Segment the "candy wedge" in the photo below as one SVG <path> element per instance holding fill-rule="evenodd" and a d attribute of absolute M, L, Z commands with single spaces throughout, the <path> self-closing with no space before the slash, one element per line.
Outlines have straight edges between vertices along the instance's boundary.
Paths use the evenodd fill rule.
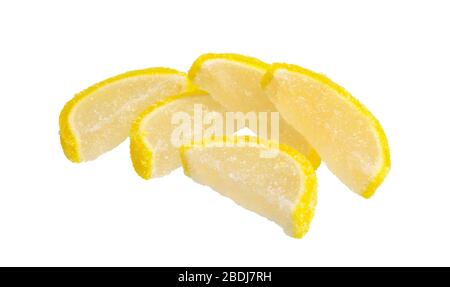
<path fill-rule="evenodd" d="M 286 234 L 293 237 L 299 238 L 306 234 L 313 216 L 317 195 L 317 185 L 315 171 L 309 160 L 293 148 L 283 145 L 275 145 L 255 137 L 241 136 L 230 136 L 232 137 L 217 138 L 182 146 L 180 152 L 185 174 L 198 183 L 209 186 L 221 194 L 232 199 L 238 204 L 273 221 L 282 227 Z M 261 157 L 261 154 L 276 150 L 276 156 L 268 157 Z"/>
<path fill-rule="evenodd" d="M 179 151 L 180 145 L 192 142 L 196 138 L 201 139 L 204 133 L 208 132 L 208 129 L 213 128 L 213 116 L 224 117 L 221 113 L 222 107 L 209 96 L 206 92 L 198 90 L 194 90 L 177 95 L 172 96 L 164 100 L 157 102 L 141 113 L 132 126 L 130 137 L 130 152 L 133 165 L 138 175 L 145 179 L 160 177 L 168 174 L 175 169 L 181 166 Z M 195 112 L 211 116 L 210 117 L 211 124 L 205 124 L 202 119 L 195 119 L 194 114 Z M 216 132 L 208 136 L 222 136 L 223 126 Z M 203 121 L 197 124 L 193 121 Z"/>
<path fill-rule="evenodd" d="M 268 98 L 273 102 L 283 118 L 312 144 L 332 172 L 353 191 L 367 198 L 372 196 L 387 174 L 390 168 L 390 155 L 386 136 L 379 122 L 364 106 L 342 87 L 333 82 L 325 76 L 297 66 L 286 64 L 273 64 L 262 80 Z"/>
<path fill-rule="evenodd" d="M 229 111 L 236 112 L 276 112 L 276 108 L 270 100 L 266 98 L 260 85 L 260 81 L 270 66 L 267 64 L 257 59 L 237 54 L 204 54 L 195 61 L 189 71 L 188 76 L 193 83 L 200 88 L 210 93 L 212 97 Z M 316 168 L 320 165 L 320 159 L 318 155 L 301 134 L 289 125 L 289 124 L 280 117 L 279 128 L 279 141 L 296 149 L 307 156 Z M 270 139 L 272 134 L 270 132 L 267 135 Z M 254 132 L 259 133 L 255 129 Z"/>
<path fill-rule="evenodd" d="M 68 159 L 74 162 L 93 160 L 105 152 L 111 150 L 125 140 L 128 136 L 132 121 L 147 107 L 157 101 L 178 93 L 185 91 L 191 87 L 185 74 L 172 69 L 164 68 L 151 68 L 142 70 L 131 71 L 105 80 L 94 85 L 79 93 L 65 105 L 60 115 L 60 139 L 64 152 Z"/>

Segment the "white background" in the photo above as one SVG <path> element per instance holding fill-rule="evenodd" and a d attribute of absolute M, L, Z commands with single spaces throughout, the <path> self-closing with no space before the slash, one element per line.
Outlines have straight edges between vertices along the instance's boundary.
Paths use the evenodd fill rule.
<path fill-rule="evenodd" d="M 0 166 L 0 265 L 15 266 L 222 266 L 226 265 L 257 266 L 349 266 L 450 265 L 449 114 L 450 21 L 448 1 L 233 1 L 0 1 L 0 115 L 1 133 Z M 186 71 L 195 58 L 204 52 L 234 52 L 258 57 L 268 62 L 279 61 L 295 63 L 326 74 L 354 94 L 379 118 L 387 134 L 391 149 L 392 169 L 386 180 L 372 199 L 366 200 L 350 192 L 322 165 L 318 171 L 319 201 L 310 231 L 302 240 L 296 240 L 286 236 L 278 226 L 236 205 L 208 188 L 197 185 L 178 170 L 168 177 L 148 181 L 140 180 L 131 167 L 127 142 L 93 162 L 75 165 L 65 158 L 59 145 L 58 118 L 61 108 L 75 93 L 100 80 L 128 70 L 156 66 L 166 66 Z"/>

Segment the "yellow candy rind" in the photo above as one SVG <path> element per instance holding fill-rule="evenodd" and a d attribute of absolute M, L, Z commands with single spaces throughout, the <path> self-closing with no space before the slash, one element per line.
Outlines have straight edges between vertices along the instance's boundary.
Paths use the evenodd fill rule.
<path fill-rule="evenodd" d="M 214 53 L 208 53 L 200 56 L 195 60 L 188 72 L 188 79 L 194 80 L 197 74 L 200 70 L 203 64 L 208 61 L 211 60 L 221 59 L 233 61 L 239 63 L 244 63 L 261 70 L 267 70 L 270 66 L 270 65 L 256 58 L 246 56 L 238 54 L 228 53 L 222 53 L 218 54 Z"/>

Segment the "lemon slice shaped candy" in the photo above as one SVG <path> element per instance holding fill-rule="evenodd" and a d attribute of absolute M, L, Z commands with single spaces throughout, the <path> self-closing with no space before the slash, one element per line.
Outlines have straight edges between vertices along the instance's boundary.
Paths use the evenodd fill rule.
<path fill-rule="evenodd" d="M 142 178 L 146 179 L 163 176 L 168 174 L 175 169 L 181 166 L 179 151 L 179 146 L 193 141 L 196 136 L 201 139 L 204 133 L 208 132 L 208 128 L 212 128 L 213 120 L 212 116 L 224 117 L 221 113 L 221 106 L 210 97 L 206 92 L 198 90 L 194 90 L 173 96 L 156 103 L 140 114 L 133 124 L 130 136 L 130 147 L 131 157 L 135 170 Z M 195 119 L 194 114 L 197 111 L 210 117 L 211 124 L 204 124 L 203 119 Z M 217 131 L 209 135 L 211 136 L 221 136 L 224 130 L 222 125 Z M 197 124 L 193 121 L 202 121 Z"/>
<path fill-rule="evenodd" d="M 242 136 L 232 136 L 213 139 L 182 146 L 180 151 L 185 173 L 198 183 L 209 186 L 221 194 L 232 199 L 238 204 L 271 220 L 280 225 L 286 234 L 298 238 L 302 237 L 308 230 L 313 216 L 316 203 L 317 184 L 314 168 L 308 159 L 293 148 L 283 145 L 276 145 L 254 137 Z M 276 151 L 271 157 L 262 156 L 260 155 Z"/>
<path fill-rule="evenodd" d="M 237 54 L 204 54 L 197 59 L 193 64 L 188 74 L 188 76 L 193 83 L 200 88 L 210 93 L 212 97 L 229 111 L 236 112 L 277 112 L 276 108 L 264 94 L 260 82 L 270 65 L 267 64 L 257 59 Z M 284 120 L 280 117 L 279 122 L 279 142 L 291 146 L 307 156 L 316 168 L 320 165 L 320 159 L 317 153 L 299 132 L 292 127 Z M 272 126 L 267 128 L 267 139 L 275 140 L 271 131 Z M 247 126 L 260 136 L 264 137 L 264 135 L 253 127 Z"/>
<path fill-rule="evenodd" d="M 379 122 L 365 107 L 348 92 L 325 76 L 294 65 L 284 64 L 273 64 L 262 81 L 267 96 L 275 105 L 281 116 L 306 138 L 317 151 L 322 159 L 336 176 L 353 191 L 367 198 L 371 197 L 390 169 L 390 155 L 386 136 Z"/>
<path fill-rule="evenodd" d="M 168 96 L 180 93 L 190 88 L 189 82 L 184 74 L 175 70 L 166 68 L 151 68 L 142 70 L 131 71 L 108 79 L 94 85 L 79 93 L 65 105 L 60 115 L 60 139 L 64 152 L 68 159 L 74 162 L 93 160 L 105 152 L 111 150 L 127 138 L 132 122 L 136 116 L 151 104 Z"/>

